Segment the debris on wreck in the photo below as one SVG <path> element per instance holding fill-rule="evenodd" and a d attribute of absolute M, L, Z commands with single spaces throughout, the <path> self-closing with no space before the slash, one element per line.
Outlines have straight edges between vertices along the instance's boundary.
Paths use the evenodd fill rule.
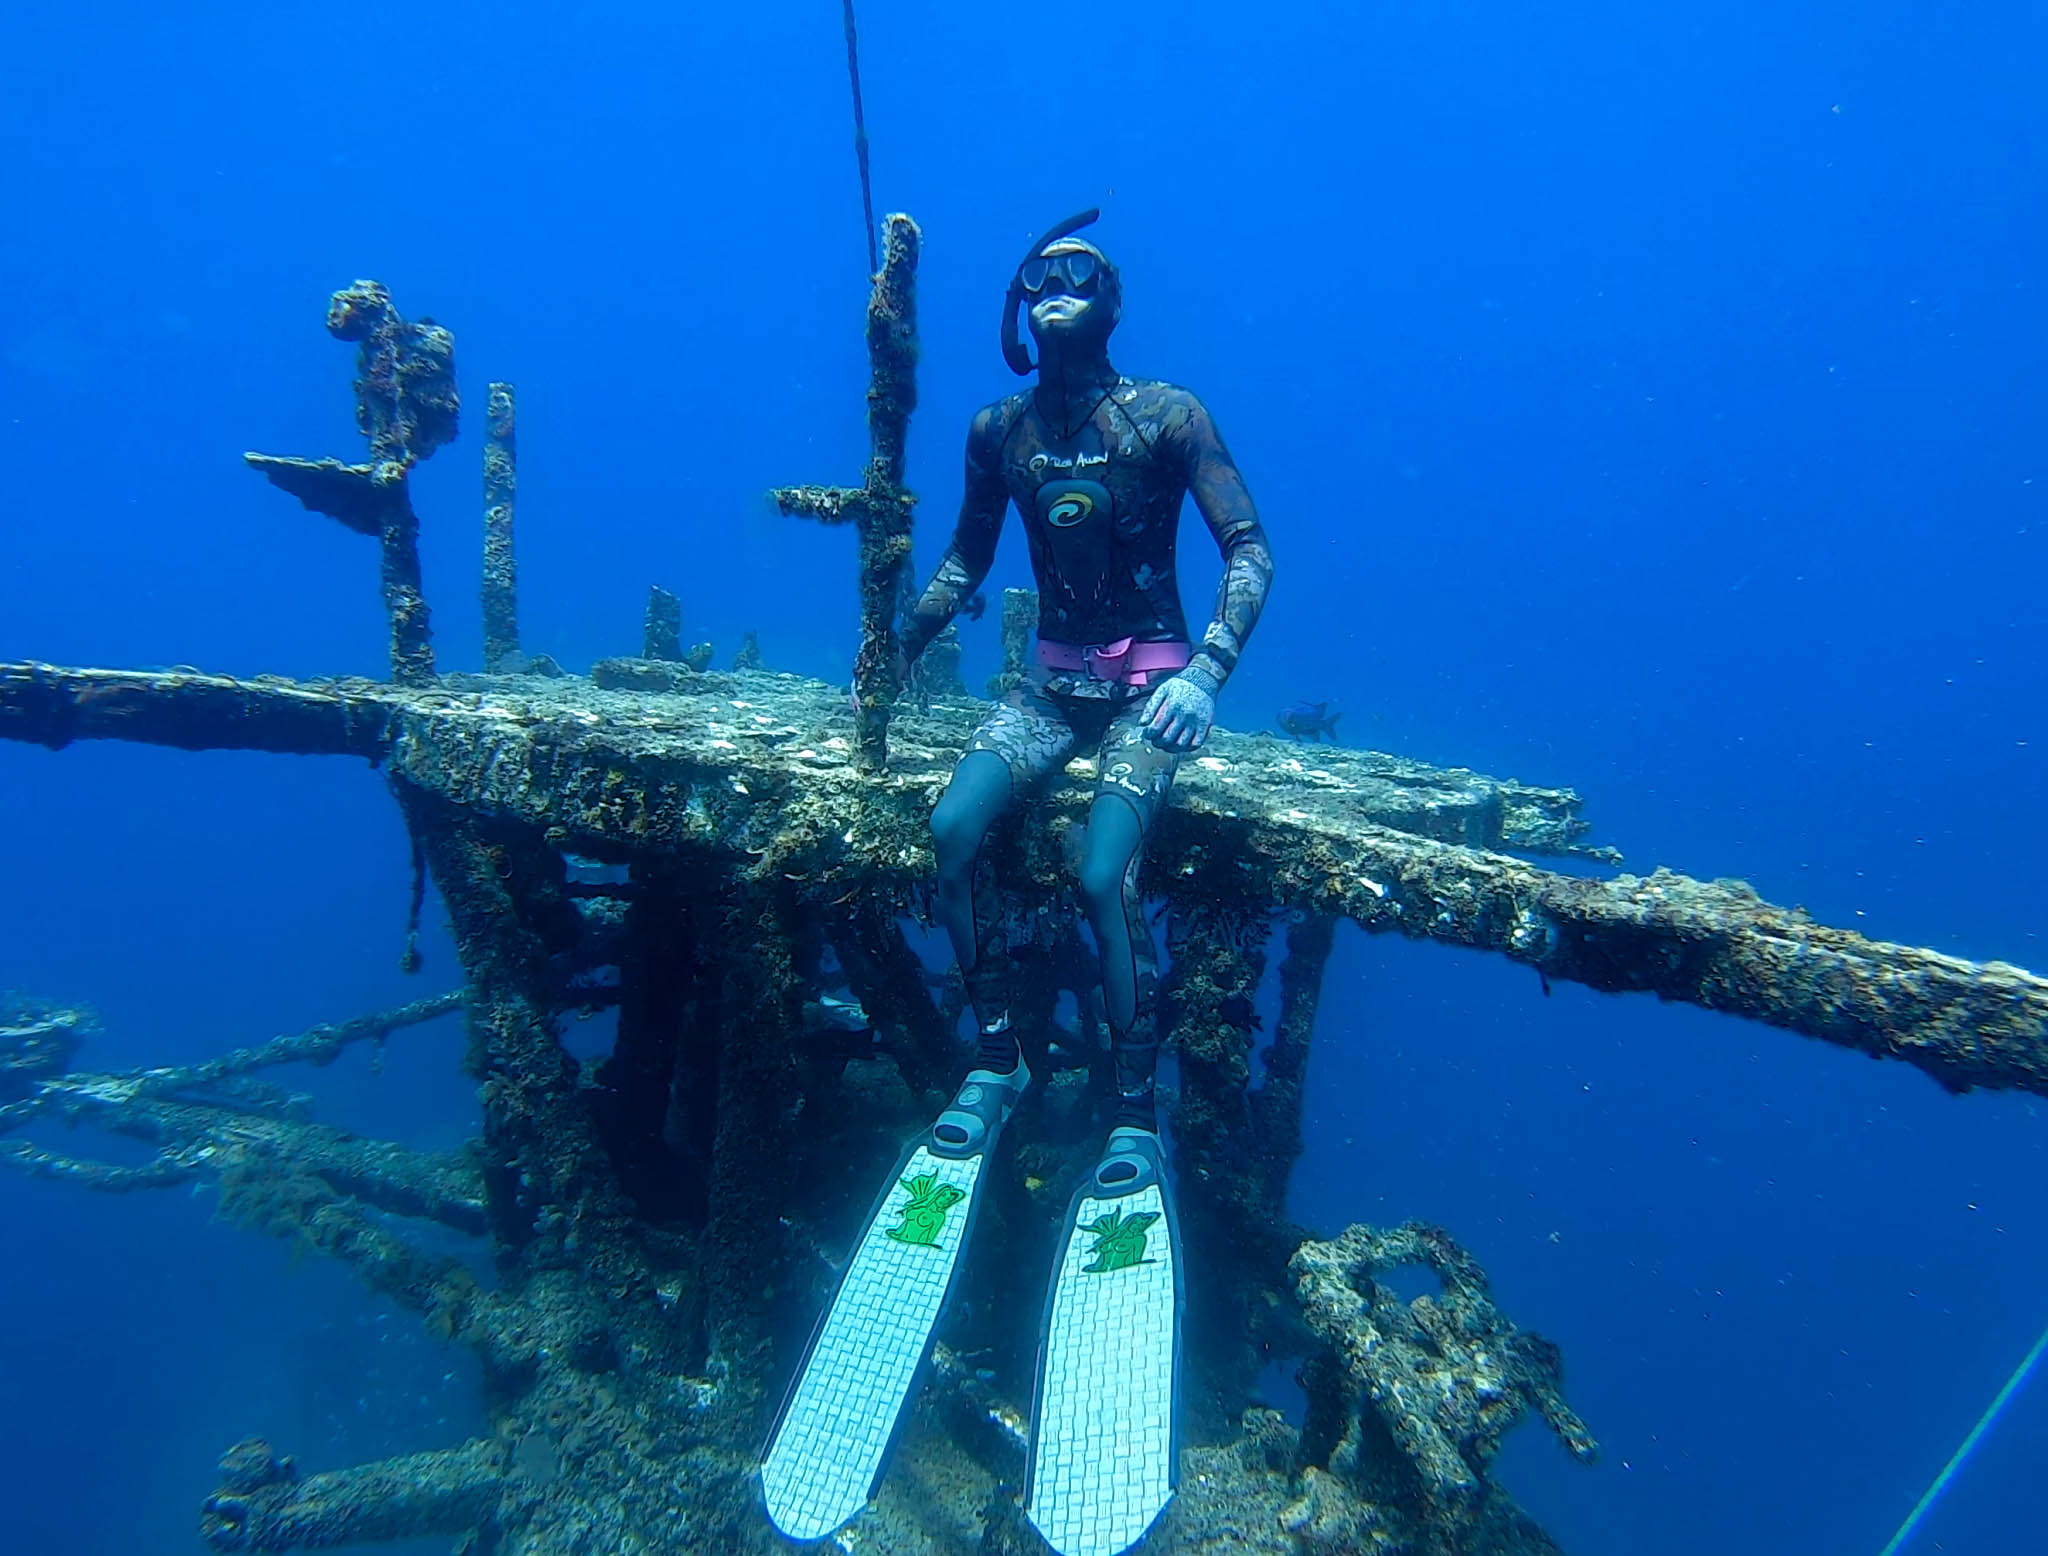
<path fill-rule="evenodd" d="M 1513 1326 L 1494 1304 L 1478 1262 L 1441 1229 L 1412 1221 L 1388 1232 L 1355 1225 L 1331 1242 L 1304 1241 L 1289 1261 L 1303 1314 L 1323 1347 L 1303 1370 L 1311 1401 L 1302 1441 L 1303 1491 L 1282 1522 L 1332 1551 L 1371 1549 L 1374 1539 L 1421 1552 L 1548 1551 L 1554 1548 L 1487 1474 L 1506 1432 L 1531 1413 L 1541 1417 L 1577 1461 L 1592 1463 L 1599 1449 L 1588 1428 L 1562 1397 L 1560 1353 L 1549 1341 Z M 1384 1278 L 1409 1265 L 1427 1268 L 1441 1281 L 1441 1293 L 1401 1300 Z"/>
<path fill-rule="evenodd" d="M 433 674 L 423 604 L 395 599 L 391 682 L 0 664 L 0 736 L 57 750 L 83 738 L 359 757 L 381 769 L 450 917 L 464 988 L 403 1010 L 234 1052 L 206 1065 L 98 1077 L 71 1073 L 84 1017 L 17 1001 L 0 1028 L 0 1164 L 105 1190 L 212 1181 L 232 1216 L 336 1257 L 482 1363 L 489 1433 L 427 1454 L 312 1472 L 255 1438 L 230 1447 L 201 1523 L 212 1549 L 269 1552 L 440 1532 L 468 1556 L 778 1550 L 759 1507 L 754 1455 L 881 1172 L 959 1074 L 958 977 L 928 972 L 915 930 L 931 890 L 927 816 L 980 710 L 956 692 L 895 702 L 893 629 L 911 517 L 901 444 L 913 400 L 915 225 L 893 216 L 869 311 L 871 462 L 859 488 L 786 487 L 785 510 L 861 526 L 858 712 L 838 687 L 750 666 L 724 672 L 650 654 L 571 676 Z M 1555 979 L 1693 1003 L 1916 1065 L 1952 1090 L 2001 1085 L 2048 1093 L 2048 982 L 2020 969 L 1874 941 L 1765 902 L 1739 883 L 1564 871 L 1619 861 L 1594 843 L 1576 793 L 1374 753 L 1222 731 L 1183 771 L 1142 884 L 1166 905 L 1179 1088 L 1170 1105 L 1185 1234 L 1220 1275 L 1191 1289 L 1181 1494 L 1145 1548 L 1154 1553 L 1550 1551 L 1487 1474 L 1502 1432 L 1534 1412 L 1585 1458 L 1593 1441 L 1560 1397 L 1556 1352 L 1499 1315 L 1472 1260 L 1436 1230 L 1353 1228 L 1329 1243 L 1274 1218 L 1301 1147 L 1302 1089 L 1337 922 L 1498 952 Z M 1040 1289 L 1005 1272 L 1043 1263 L 1071 1188 L 1094 1161 L 1108 1079 L 1092 962 L 1076 926 L 1066 857 L 1087 789 L 1067 784 L 994 840 L 1034 1089 L 1008 1134 L 978 1256 L 877 1499 L 839 1546 L 894 1556 L 1040 1551 L 1015 1501 Z M 433 1159 L 313 1123 L 303 1099 L 255 1073 L 460 1008 L 483 1113 L 479 1139 Z M 453 348 L 398 319 L 381 286 L 336 294 L 343 327 L 364 344 L 360 404 L 378 466 L 257 461 L 274 480 L 403 552 L 414 531 L 364 497 L 454 428 L 430 368 Z M 57 1119 L 151 1141 L 155 1161 L 125 1169 L 22 1137 Z M 1313 1410 L 1300 1431 L 1256 1401 L 1258 1372 L 1273 1357 L 1303 1361 Z M 618 1012 L 611 1053 L 579 1063 L 561 1042 L 566 1020 L 597 1007 Z M 476 1239 L 496 1283 L 409 1235 L 408 1221 Z M 1002 607 L 1006 676 L 1023 666 L 1035 611 L 1017 590 Z M 1255 994 L 1275 962 L 1280 1004 L 1254 1090 Z M 1444 1294 L 1400 1302 L 1383 1274 L 1416 1261 L 1438 1271 Z"/>

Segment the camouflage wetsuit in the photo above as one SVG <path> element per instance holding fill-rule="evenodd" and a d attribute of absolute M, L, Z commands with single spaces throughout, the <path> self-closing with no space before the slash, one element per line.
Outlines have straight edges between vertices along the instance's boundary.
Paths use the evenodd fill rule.
<path fill-rule="evenodd" d="M 1248 491 L 1204 406 L 1184 388 L 1116 375 L 1104 359 L 1099 365 L 1094 406 L 1065 436 L 1027 392 L 981 410 L 968 435 L 965 492 L 956 534 L 904 632 L 906 652 L 913 658 L 974 594 L 990 569 L 1007 509 L 1013 502 L 1021 515 L 1040 594 L 1040 641 L 1083 651 L 1121 643 L 1189 644 L 1174 564 L 1182 499 L 1191 494 L 1226 562 L 1213 614 L 1186 664 L 1210 694 L 1228 678 L 1264 604 L 1273 569 L 1267 541 Z M 976 870 L 980 845 L 990 824 L 1021 794 L 1087 747 L 1097 753 L 1098 773 L 1079 885 L 1100 953 L 1123 1121 L 1151 1128 L 1156 1052 L 1156 952 L 1136 886 L 1143 840 L 1168 792 L 1181 753 L 1154 742 L 1144 711 L 1171 669 L 1116 679 L 1114 657 L 1088 653 L 1088 668 L 1035 668 L 976 731 L 933 818 L 942 911 L 983 1032 L 983 1065 L 1001 1062 L 987 1035 L 1008 1029 L 1001 914 L 987 869 Z"/>

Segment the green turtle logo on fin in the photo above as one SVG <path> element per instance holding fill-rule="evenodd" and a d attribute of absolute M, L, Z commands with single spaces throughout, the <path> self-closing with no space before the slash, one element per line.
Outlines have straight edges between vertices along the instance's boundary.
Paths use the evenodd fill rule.
<path fill-rule="evenodd" d="M 1082 1228 L 1098 1239 L 1091 1250 L 1092 1260 L 1082 1267 L 1084 1273 L 1105 1273 L 1136 1266 L 1149 1261 L 1145 1258 L 1148 1227 L 1160 1217 L 1158 1212 L 1138 1212 L 1126 1217 L 1119 1208 Z"/>
<path fill-rule="evenodd" d="M 935 1247 L 945 1222 L 947 1212 L 966 1197 L 966 1191 L 954 1184 L 940 1181 L 934 1172 L 898 1180 L 911 1197 L 899 1210 L 902 1219 L 900 1225 L 885 1230 L 885 1235 L 893 1240 L 916 1246 Z"/>

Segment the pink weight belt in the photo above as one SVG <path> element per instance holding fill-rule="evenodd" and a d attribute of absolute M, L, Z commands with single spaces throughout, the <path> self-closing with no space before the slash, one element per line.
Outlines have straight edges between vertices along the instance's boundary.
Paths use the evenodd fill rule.
<path fill-rule="evenodd" d="M 1130 636 L 1110 643 L 1084 646 L 1059 643 L 1040 638 L 1037 647 L 1039 662 L 1045 669 L 1085 673 L 1094 679 L 1142 688 L 1152 685 L 1165 674 L 1185 668 L 1191 660 L 1191 645 L 1180 641 L 1139 641 Z"/>

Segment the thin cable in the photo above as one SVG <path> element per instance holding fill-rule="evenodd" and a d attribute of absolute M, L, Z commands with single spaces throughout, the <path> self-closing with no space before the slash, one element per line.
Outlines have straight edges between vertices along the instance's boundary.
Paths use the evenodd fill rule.
<path fill-rule="evenodd" d="M 1879 1556 L 1893 1556 L 1913 1534 L 1924 1517 L 1945 1490 L 1967 1457 L 2025 1380 L 2048 1346 L 2048 1331 L 2044 1331 L 2001 1389 Z"/>
<path fill-rule="evenodd" d="M 844 20 L 849 75 L 852 93 L 855 135 L 854 140 L 862 191 L 866 239 L 871 274 L 880 271 L 871 191 L 868 138 L 865 130 L 857 51 L 857 33 L 853 0 L 844 0 Z"/>

